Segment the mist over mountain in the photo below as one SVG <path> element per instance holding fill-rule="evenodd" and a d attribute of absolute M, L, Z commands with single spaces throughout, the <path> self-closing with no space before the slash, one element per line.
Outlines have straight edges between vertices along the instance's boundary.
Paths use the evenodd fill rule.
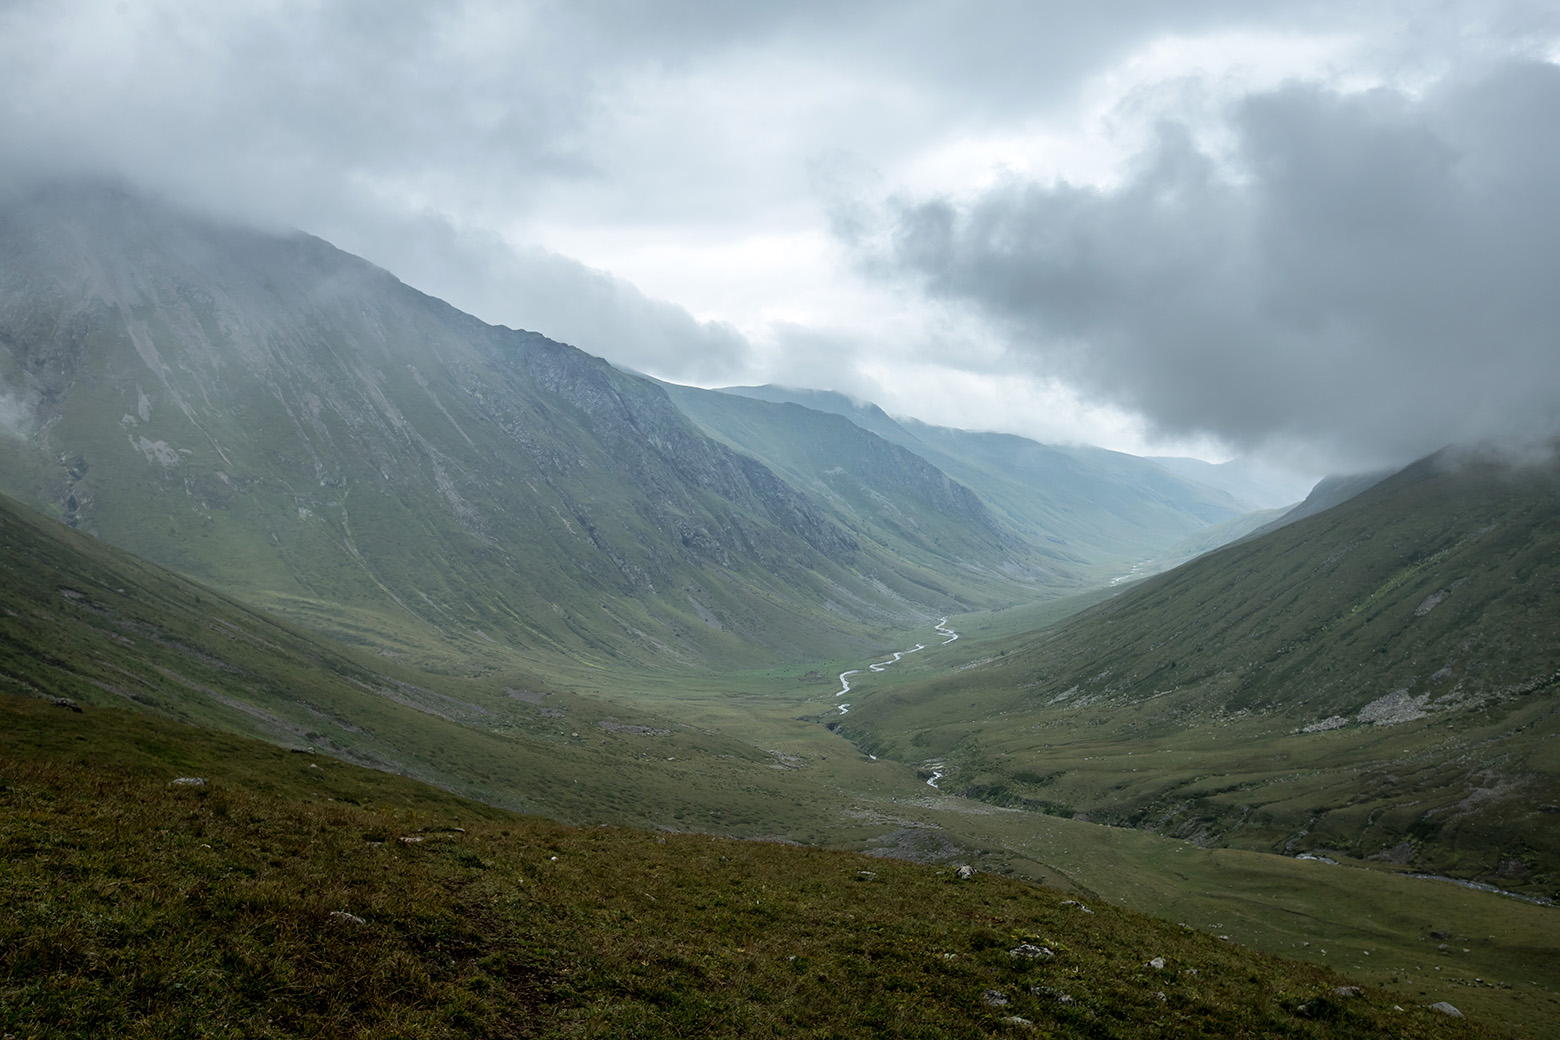
<path fill-rule="evenodd" d="M 351 639 L 393 643 L 400 639 L 498 640 L 527 652 L 683 662 L 843 646 L 869 629 L 979 600 L 1028 595 L 1024 566 L 948 548 L 977 567 L 949 586 L 844 529 L 828 511 L 754 458 L 706 438 L 655 385 L 541 335 L 486 325 L 307 235 L 278 236 L 209 222 L 109 187 L 78 185 L 48 188 L 0 213 L 0 361 L 12 436 L 0 444 L 3 485 L 82 530 Z M 1022 544 L 985 529 L 988 550 L 1025 555 Z"/>
<path fill-rule="evenodd" d="M 1403 869 L 1443 872 L 1542 899 L 1553 894 L 1560 856 L 1548 826 L 1560 797 L 1551 757 L 1556 657 L 1556 470 L 1450 451 L 1387 478 L 1326 480 L 1275 526 L 1252 534 L 1251 476 L 1190 463 L 931 426 L 828 392 L 763 387 L 713 392 L 643 379 L 539 334 L 488 325 L 313 237 L 226 226 L 111 187 L 59 184 L 0 207 L 0 486 L 77 531 L 1 503 L 6 587 L 0 677 L 7 691 L 97 712 L 109 704 L 320 750 L 554 817 L 835 845 L 1062 879 L 1091 900 L 1106 881 L 1153 912 L 1225 915 L 1226 889 L 1185 893 L 1189 876 L 1248 886 L 1250 943 L 1293 953 L 1266 878 L 1304 879 L 1294 855 L 1337 858 L 1384 873 L 1348 879 L 1349 906 L 1372 906 Z M 1244 535 L 1250 536 L 1114 596 L 1105 586 Z M 1417 954 L 1417 925 L 1387 941 L 1397 972 Z M 1495 962 L 1533 944 L 1519 935 L 1491 943 Z"/>

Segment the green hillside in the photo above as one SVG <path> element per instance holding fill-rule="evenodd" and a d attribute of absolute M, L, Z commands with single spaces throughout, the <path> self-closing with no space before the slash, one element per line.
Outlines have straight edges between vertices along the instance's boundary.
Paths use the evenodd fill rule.
<path fill-rule="evenodd" d="M 1286 854 L 1366 858 L 1552 898 L 1560 895 L 1560 703 L 1560 464 L 1517 465 L 1448 453 L 1421 462 L 1337 507 L 1193 561 L 1042 633 L 1010 639 L 981 666 L 879 695 L 857 697 L 844 729 L 865 747 L 908 762 L 939 761 L 949 790 L 1052 814 L 1137 827 L 1196 841 Z"/>
<path fill-rule="evenodd" d="M 669 833 L 738 835 L 861 850 L 942 866 L 973 861 L 990 874 L 1051 880 L 1091 903 L 1109 899 L 1258 949 L 1333 965 L 1411 1005 L 1450 1000 L 1466 1011 L 1542 1036 L 1560 984 L 1560 954 L 1542 908 L 1392 873 L 1190 846 L 1175 840 L 981 803 L 927 786 L 912 768 L 868 756 L 813 719 L 840 719 L 834 684 L 800 669 L 676 680 L 598 673 L 589 695 L 549 689 L 520 673 L 435 676 L 319 639 L 23 509 L 1 510 L 0 677 L 4 690 L 32 696 L 40 718 L 112 720 L 113 733 L 156 733 L 174 718 L 269 739 L 300 777 L 334 776 L 344 757 L 427 778 L 446 788 L 568 822 L 633 824 Z M 957 621 L 968 637 L 912 655 L 886 673 L 857 678 L 856 703 L 898 683 L 952 670 L 995 652 L 973 635 L 1031 625 L 1046 611 L 1005 612 Z M 113 763 L 115 744 L 90 728 L 81 742 L 47 744 L 38 755 Z M 152 763 L 198 775 L 210 757 L 191 757 L 159 737 L 148 737 Z M 1424 963 L 1424 942 L 1431 933 L 1457 935 L 1470 944 L 1445 967 Z M 20 724 L 4 729 L 0 760 L 22 755 L 30 738 Z M 82 715 L 46 703 L 64 697 L 85 708 Z M 117 704 L 150 716 L 140 723 L 114 712 Z M 230 739 L 207 735 L 214 747 L 235 747 Z"/>
<path fill-rule="evenodd" d="M 694 712 L 662 699 L 677 717 L 658 712 L 625 676 L 614 676 L 612 696 L 581 696 L 514 668 L 464 676 L 430 675 L 321 638 L 0 499 L 0 692 L 99 706 L 123 706 L 171 720 L 224 730 L 417 777 L 490 803 L 573 821 L 713 829 L 736 835 L 825 840 L 834 793 L 813 777 L 776 770 L 774 755 L 739 735 L 686 720 Z"/>
<path fill-rule="evenodd" d="M 1043 576 L 1016 572 L 993 584 L 995 559 L 978 573 L 929 574 L 924 560 L 905 560 L 881 539 L 852 537 L 828 510 L 753 458 L 705 437 L 656 386 L 543 336 L 486 325 L 317 239 L 220 226 L 107 188 L 56 187 L 0 214 L 0 381 L 17 404 L 20 437 L 0 437 L 0 488 L 100 538 L 322 631 L 419 662 L 454 668 L 510 650 L 556 669 L 600 666 L 689 669 L 858 652 L 890 631 L 949 611 L 1016 601 L 1043 591 Z M 990 537 L 950 524 L 940 534 L 947 552 L 963 559 L 991 556 Z"/>
<path fill-rule="evenodd" d="M 1266 957 L 1194 931 L 1022 882 L 814 849 L 608 828 L 572 829 L 466 802 L 409 781 L 106 708 L 77 713 L 0 694 L 0 902 L 0 1027 L 8 1035 L 162 1037 L 758 1036 L 969 1037 L 1034 1034 L 1062 1037 L 1471 1037 L 1503 1035 L 1434 1010 L 1402 1004 L 1329 971 Z"/>

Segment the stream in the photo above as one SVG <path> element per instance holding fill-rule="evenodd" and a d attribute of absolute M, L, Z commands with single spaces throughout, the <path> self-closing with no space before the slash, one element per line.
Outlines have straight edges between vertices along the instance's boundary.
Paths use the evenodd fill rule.
<path fill-rule="evenodd" d="M 869 671 L 880 672 L 909 654 L 926 649 L 926 644 L 919 643 L 908 650 L 895 652 L 889 660 L 867 665 Z M 959 634 L 947 626 L 948 618 L 945 616 L 934 625 L 934 630 L 940 634 L 948 637 L 940 645 L 946 645 L 958 639 Z M 839 674 L 841 689 L 833 695 L 836 699 L 851 691 L 850 676 L 858 674 L 862 669 L 852 669 Z M 847 702 L 836 706 L 840 715 L 847 714 L 850 706 Z"/>

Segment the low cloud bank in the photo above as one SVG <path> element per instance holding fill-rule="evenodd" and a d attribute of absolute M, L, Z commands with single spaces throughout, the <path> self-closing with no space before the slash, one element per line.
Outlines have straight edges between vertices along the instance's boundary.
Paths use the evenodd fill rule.
<path fill-rule="evenodd" d="M 1320 464 L 1366 466 L 1402 462 L 1451 442 L 1506 437 L 1534 441 L 1560 430 L 1560 307 L 1552 276 L 1560 267 L 1560 139 L 1551 132 L 1560 114 L 1560 69 L 1548 62 L 1511 60 L 1411 96 L 1384 89 L 1350 93 L 1301 84 L 1243 98 L 1228 113 L 1229 150 L 1212 155 L 1185 127 L 1167 123 L 1119 187 L 1101 189 L 1010 179 L 966 201 L 896 198 L 882 204 L 875 228 L 852 239 L 865 268 L 886 277 L 908 277 L 936 296 L 960 304 L 1000 330 L 1014 359 L 1101 401 L 1142 414 L 1162 433 L 1212 435 L 1247 450 L 1297 445 Z"/>

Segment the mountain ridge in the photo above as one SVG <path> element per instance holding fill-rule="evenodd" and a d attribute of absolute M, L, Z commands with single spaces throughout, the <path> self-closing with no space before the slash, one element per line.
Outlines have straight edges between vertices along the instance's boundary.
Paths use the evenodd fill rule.
<path fill-rule="evenodd" d="M 705 438 L 658 387 L 537 334 L 489 326 L 308 235 L 279 236 L 221 226 L 121 194 L 73 187 L 0 213 L 0 377 L 24 416 L 22 437 L 0 443 L 0 485 L 131 550 L 352 640 L 423 643 L 426 653 L 453 639 L 475 655 L 492 639 L 570 663 L 623 656 L 650 665 L 839 653 L 888 628 L 994 596 L 1029 595 L 1021 580 L 996 593 L 971 576 L 952 588 L 877 546 L 858 559 L 862 543 L 757 459 Z"/>
<path fill-rule="evenodd" d="M 1157 559 L 1194 534 L 1237 518 L 1250 510 L 1227 492 L 1176 474 L 1154 461 L 1094 447 L 1058 447 L 1010 434 L 957 430 L 890 416 L 879 407 L 835 392 L 765 385 L 723 388 L 722 393 L 778 404 L 791 403 L 841 416 L 914 453 L 975 491 L 1009 528 L 1036 545 L 1080 567 L 1088 579 L 1102 584 L 1130 569 Z"/>

